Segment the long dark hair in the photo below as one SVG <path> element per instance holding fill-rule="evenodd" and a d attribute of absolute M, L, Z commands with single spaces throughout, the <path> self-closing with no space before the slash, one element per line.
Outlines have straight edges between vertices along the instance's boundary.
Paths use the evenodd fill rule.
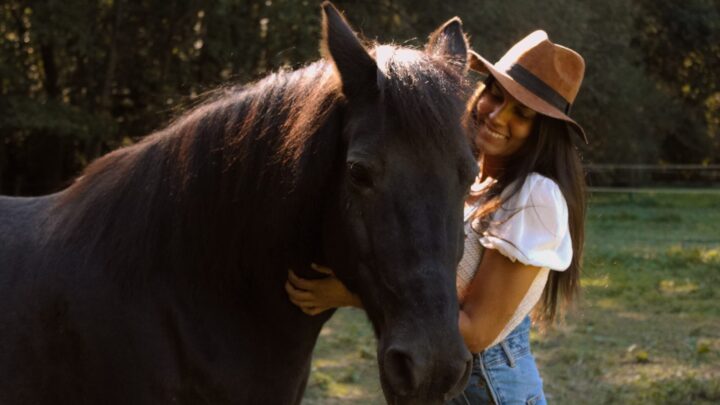
<path fill-rule="evenodd" d="M 579 152 L 573 142 L 576 135 L 567 123 L 544 115 L 538 114 L 532 129 L 532 133 L 518 151 L 509 157 L 505 167 L 496 178 L 497 182 L 487 191 L 486 201 L 475 214 L 476 217 L 485 217 L 493 212 L 514 195 L 519 192 L 528 176 L 534 172 L 551 179 L 558 185 L 567 204 L 569 225 L 573 251 L 571 265 L 564 271 L 551 271 L 543 293 L 542 305 L 536 309 L 534 315 L 535 319 L 549 323 L 555 320 L 560 310 L 573 301 L 579 294 L 579 283 L 583 252 L 585 233 L 586 191 L 585 175 Z M 468 133 L 472 136 L 477 133 L 475 108 L 479 98 L 495 79 L 490 75 L 478 88 L 468 104 L 466 119 L 469 129 Z M 482 151 L 475 151 L 477 157 L 481 158 Z M 509 187 L 509 192 L 501 193 Z"/>

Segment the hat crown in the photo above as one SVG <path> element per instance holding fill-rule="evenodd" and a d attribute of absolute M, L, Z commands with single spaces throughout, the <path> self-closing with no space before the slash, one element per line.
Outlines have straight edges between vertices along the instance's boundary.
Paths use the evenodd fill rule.
<path fill-rule="evenodd" d="M 550 87 L 569 103 L 573 103 L 580 88 L 584 76 L 585 66 L 583 58 L 576 52 L 563 46 L 552 43 L 545 32 L 540 29 L 527 36 L 512 47 L 495 65 L 496 69 L 505 71 L 516 65 L 520 65 Z"/>

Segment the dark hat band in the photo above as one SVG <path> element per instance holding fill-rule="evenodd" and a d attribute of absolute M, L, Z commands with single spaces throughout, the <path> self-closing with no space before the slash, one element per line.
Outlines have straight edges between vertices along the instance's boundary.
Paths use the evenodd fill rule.
<path fill-rule="evenodd" d="M 566 114 L 566 115 L 570 113 L 571 104 L 561 95 L 539 78 L 519 64 L 515 63 L 504 72 L 517 82 L 536 95 L 553 106 Z"/>

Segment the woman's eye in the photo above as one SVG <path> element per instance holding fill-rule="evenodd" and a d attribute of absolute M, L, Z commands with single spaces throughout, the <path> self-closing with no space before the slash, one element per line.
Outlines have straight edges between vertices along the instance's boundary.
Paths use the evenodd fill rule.
<path fill-rule="evenodd" d="M 535 116 L 535 112 L 534 111 L 527 108 L 522 108 L 518 109 L 518 114 L 523 118 L 527 119 L 531 119 Z"/>
<path fill-rule="evenodd" d="M 503 95 L 501 90 L 499 89 L 497 85 L 493 84 L 490 88 L 490 94 L 494 97 L 498 98 L 502 98 Z"/>
<path fill-rule="evenodd" d="M 371 188 L 373 185 L 373 181 L 371 173 L 369 169 L 361 164 L 357 162 L 348 162 L 348 169 L 349 177 L 352 183 L 359 187 L 366 188 Z"/>

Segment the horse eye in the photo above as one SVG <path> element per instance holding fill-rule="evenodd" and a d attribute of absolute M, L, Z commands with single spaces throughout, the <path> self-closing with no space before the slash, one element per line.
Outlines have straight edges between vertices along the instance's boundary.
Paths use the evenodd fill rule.
<path fill-rule="evenodd" d="M 365 166 L 357 162 L 348 162 L 348 170 L 351 182 L 355 185 L 359 187 L 366 188 L 371 188 L 373 185 L 373 181 L 370 170 Z"/>

